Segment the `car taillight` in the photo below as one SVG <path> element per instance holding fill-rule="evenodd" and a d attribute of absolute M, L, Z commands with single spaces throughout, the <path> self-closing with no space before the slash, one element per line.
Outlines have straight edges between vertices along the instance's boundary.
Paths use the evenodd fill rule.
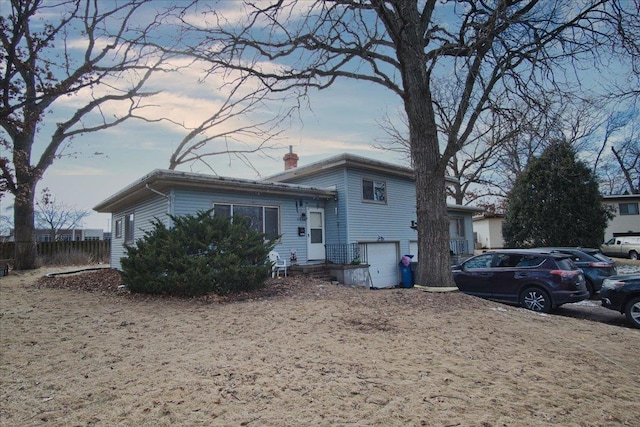
<path fill-rule="evenodd" d="M 589 262 L 589 267 L 596 268 L 611 268 L 613 265 L 609 263 L 603 262 L 591 262 L 590 264 Z"/>
<path fill-rule="evenodd" d="M 572 277 L 577 275 L 581 273 L 579 271 L 569 270 L 552 270 L 551 269 L 550 274 L 558 275 L 562 277 Z"/>

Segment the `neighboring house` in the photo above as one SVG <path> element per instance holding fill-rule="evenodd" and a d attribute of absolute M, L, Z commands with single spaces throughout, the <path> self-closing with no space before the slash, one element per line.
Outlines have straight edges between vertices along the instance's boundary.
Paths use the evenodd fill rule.
<path fill-rule="evenodd" d="M 603 203 L 613 207 L 614 218 L 609 221 L 603 237 L 604 242 L 616 236 L 627 235 L 640 235 L 640 195 L 636 194 L 629 195 L 613 195 L 603 196 Z M 479 249 L 495 249 L 504 247 L 504 240 L 502 234 L 502 225 L 504 221 L 504 215 L 484 213 L 473 217 L 473 227 Z"/>
<path fill-rule="evenodd" d="M 505 219 L 504 214 L 490 213 L 486 212 L 473 216 L 473 228 L 475 236 L 476 249 L 500 249 L 504 248 L 504 239 L 502 233 L 503 224 Z"/>
<path fill-rule="evenodd" d="M 132 243 L 151 228 L 151 221 L 156 218 L 171 227 L 169 215 L 179 216 L 213 208 L 215 215 L 241 215 L 250 217 L 256 229 L 272 236 L 281 235 L 275 249 L 286 259 L 295 257 L 300 264 L 329 262 L 348 264 L 356 258 L 369 265 L 372 287 L 389 287 L 399 283 L 398 262 L 403 254 L 412 254 L 418 260 L 414 177 L 411 169 L 348 154 L 344 154 L 302 167 L 297 167 L 298 156 L 291 152 L 285 155 L 285 172 L 261 180 L 247 180 L 167 170 L 154 170 L 96 206 L 96 212 L 112 213 L 111 266 L 120 269 L 120 258 L 125 255 L 124 243 Z M 453 205 L 448 207 L 451 220 L 451 251 L 457 254 L 468 254 L 473 252 L 472 214 L 479 209 Z"/>
<path fill-rule="evenodd" d="M 104 231 L 101 229 L 81 229 L 59 230 L 54 238 L 52 240 L 51 230 L 47 229 L 36 229 L 34 232 L 36 241 L 39 242 L 62 241 L 77 241 L 100 240 L 106 240 Z M 6 241 L 10 242 L 14 242 L 14 232 L 12 229 Z"/>
<path fill-rule="evenodd" d="M 640 235 L 640 194 L 626 194 L 624 195 L 611 195 L 603 196 L 603 202 L 613 208 L 615 217 L 609 221 L 607 228 L 605 232 L 604 242 L 616 236 L 625 235 Z"/>
<path fill-rule="evenodd" d="M 58 230 L 55 241 L 77 241 L 100 240 L 104 240 L 104 233 L 102 229 L 72 229 L 68 230 Z M 51 234 L 50 230 L 44 229 L 38 229 L 35 231 L 36 235 L 36 241 L 43 242 L 51 241 Z"/>

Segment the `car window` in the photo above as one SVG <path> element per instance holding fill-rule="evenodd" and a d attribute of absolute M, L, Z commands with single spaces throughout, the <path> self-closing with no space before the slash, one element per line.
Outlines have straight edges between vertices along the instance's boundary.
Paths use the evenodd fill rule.
<path fill-rule="evenodd" d="M 562 258 L 560 259 L 555 259 L 556 263 L 561 270 L 575 270 L 578 268 L 570 258 Z"/>
<path fill-rule="evenodd" d="M 535 267 L 540 265 L 544 262 L 545 258 L 541 256 L 535 255 L 523 255 L 516 266 L 517 267 Z"/>
<path fill-rule="evenodd" d="M 470 259 L 463 264 L 464 269 L 490 268 L 493 256 L 493 254 L 483 254 Z"/>
<path fill-rule="evenodd" d="M 609 263 L 613 261 L 612 260 L 604 255 L 600 253 L 595 253 L 597 254 L 593 254 L 594 258 L 598 259 L 600 261 Z"/>
<path fill-rule="evenodd" d="M 511 267 L 515 267 L 520 261 L 523 256 L 519 254 L 496 254 L 496 267 L 500 268 Z"/>
<path fill-rule="evenodd" d="M 582 253 L 574 252 L 572 254 L 571 252 L 571 257 L 573 260 L 574 261 L 588 261 L 588 256 L 586 253 Z"/>

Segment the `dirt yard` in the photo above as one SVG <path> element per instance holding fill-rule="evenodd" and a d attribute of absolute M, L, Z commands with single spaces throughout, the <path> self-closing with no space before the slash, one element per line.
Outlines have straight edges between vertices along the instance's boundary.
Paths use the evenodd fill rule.
<path fill-rule="evenodd" d="M 639 426 L 640 330 L 551 315 L 543 315 L 455 293 L 428 293 L 418 289 L 366 290 L 295 278 L 275 280 L 260 294 L 229 299 L 181 299 L 132 296 L 118 289 L 119 275 L 109 270 L 43 279 L 46 269 L 0 277 L 0 425 L 5 426 L 359 426 Z"/>

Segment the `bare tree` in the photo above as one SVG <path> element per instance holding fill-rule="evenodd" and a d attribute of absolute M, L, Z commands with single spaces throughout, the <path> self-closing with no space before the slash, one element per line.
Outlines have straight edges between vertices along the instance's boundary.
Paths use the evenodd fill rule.
<path fill-rule="evenodd" d="M 615 147 L 610 148 L 622 171 L 628 190 L 632 194 L 640 194 L 640 150 L 638 146 L 638 139 L 634 141 L 627 140 L 617 151 Z"/>
<path fill-rule="evenodd" d="M 612 112 L 607 115 L 602 124 L 603 129 L 598 153 L 594 167 L 599 176 L 601 185 L 605 193 L 616 194 L 628 193 L 633 194 L 640 194 L 640 113 L 634 108 Z"/>
<path fill-rule="evenodd" d="M 38 0 L 13 0 L 4 6 L 7 10 L 0 18 L 0 52 L 3 62 L 1 84 L 0 124 L 4 134 L 1 141 L 7 153 L 12 153 L 11 160 L 1 155 L 2 184 L 15 196 L 14 215 L 16 248 L 15 269 L 29 269 L 35 267 L 34 218 L 35 187 L 55 159 L 63 156 L 74 137 L 111 128 L 137 116 L 143 98 L 153 95 L 142 88 L 153 73 L 161 69 L 168 56 L 154 49 L 141 47 L 137 43 L 144 39 L 146 28 L 135 28 L 136 17 L 147 1 L 143 0 L 131 0 L 117 3 L 76 0 L 49 2 Z M 61 102 L 71 97 L 82 104 L 71 111 Z M 55 126 L 49 125 L 54 120 Z"/>
<path fill-rule="evenodd" d="M 127 0 L 120 2 L 106 2 L 86 0 L 63 0 L 56 2 L 37 0 L 11 0 L 9 13 L 0 17 L 0 54 L 6 66 L 2 69 L 0 119 L 0 143 L 12 157 L 0 155 L 0 190 L 11 192 L 15 197 L 14 212 L 16 246 L 15 269 L 27 269 L 35 266 L 34 217 L 35 188 L 49 166 L 58 158 L 68 155 L 74 139 L 82 135 L 108 129 L 131 119 L 153 122 L 167 122 L 186 131 L 186 135 L 177 145 L 169 160 L 170 169 L 196 162 L 203 163 L 213 170 L 206 158 L 222 154 L 233 156 L 252 168 L 248 155 L 273 148 L 284 123 L 296 106 L 287 106 L 282 97 L 274 96 L 250 76 L 217 69 L 203 70 L 199 83 L 223 82 L 207 91 L 217 98 L 204 108 L 208 115 L 199 123 L 182 123 L 167 117 L 161 107 L 148 100 L 159 92 L 150 91 L 152 75 L 186 70 L 197 65 L 197 59 L 189 55 L 191 46 L 181 51 L 171 49 L 180 39 L 180 33 L 166 34 L 164 19 L 172 9 L 158 10 L 154 8 L 168 6 L 149 0 Z M 72 111 L 65 102 L 70 97 L 81 104 Z"/>
<path fill-rule="evenodd" d="M 59 240 L 62 232 L 75 229 L 81 226 L 83 221 L 91 212 L 87 210 L 80 210 L 66 204 L 58 200 L 53 196 L 48 188 L 44 188 L 41 192 L 41 196 L 36 202 L 37 209 L 35 213 L 35 218 L 37 227 L 48 230 L 51 242 Z"/>
<path fill-rule="evenodd" d="M 446 193 L 459 205 L 467 205 L 488 198 L 505 197 L 509 187 L 503 186 L 505 179 L 497 172 L 502 165 L 503 158 L 510 143 L 517 140 L 519 136 L 526 134 L 531 125 L 527 123 L 527 112 L 517 109 L 513 112 L 504 109 L 496 114 L 489 114 L 483 117 L 483 124 L 479 126 L 462 149 L 450 158 L 446 170 L 448 175 L 457 179 L 457 183 L 447 186 Z M 402 157 L 410 159 L 410 147 L 408 126 L 405 114 L 399 113 L 397 118 L 392 118 L 387 114 L 378 124 L 386 136 L 379 139 L 373 146 L 378 149 L 399 153 Z M 447 118 L 438 116 L 439 132 L 444 134 L 445 130 L 439 123 L 446 123 Z M 516 112 L 518 117 L 513 117 Z"/>
<path fill-rule="evenodd" d="M 268 88 L 252 81 L 251 76 L 242 75 L 231 78 L 227 75 L 226 82 L 216 91 L 223 96 L 218 104 L 212 106 L 212 110 L 202 122 L 190 128 L 182 123 L 177 124 L 187 129 L 187 133 L 177 145 L 169 159 L 169 169 L 174 169 L 182 165 L 199 162 L 204 164 L 215 173 L 215 170 L 208 161 L 210 157 L 222 155 L 233 156 L 258 173 L 248 155 L 256 153 L 264 153 L 268 150 L 281 147 L 276 143 L 283 130 L 282 126 L 294 111 L 297 105 L 288 105 L 287 100 L 288 96 L 274 96 Z M 265 110 L 270 112 L 265 115 L 260 113 Z"/>
<path fill-rule="evenodd" d="M 553 2 L 499 0 L 494 2 L 461 1 L 451 2 L 406 0 L 388 1 L 376 0 L 245 2 L 240 6 L 249 11 L 248 19 L 235 25 L 222 17 L 222 12 L 197 3 L 198 25 L 190 25 L 191 37 L 199 40 L 195 51 L 213 64 L 246 72 L 259 77 L 275 92 L 297 87 L 325 89 L 339 78 L 359 79 L 384 86 L 402 99 L 408 120 L 411 157 L 415 171 L 419 251 L 423 260 L 418 269 L 417 282 L 444 286 L 453 285 L 448 256 L 448 220 L 445 196 L 445 172 L 450 159 L 468 143 L 480 119 L 487 110 L 504 108 L 493 100 L 518 100 L 532 106 L 538 105 L 538 94 L 553 88 L 560 94 L 568 87 L 565 76 L 596 55 L 612 52 L 628 22 L 638 20 L 636 10 L 625 1 L 595 0 L 578 3 L 560 0 Z M 440 81 L 451 81 L 451 95 L 440 99 L 434 90 Z M 444 134 L 439 135 L 436 110 L 449 118 Z"/>

